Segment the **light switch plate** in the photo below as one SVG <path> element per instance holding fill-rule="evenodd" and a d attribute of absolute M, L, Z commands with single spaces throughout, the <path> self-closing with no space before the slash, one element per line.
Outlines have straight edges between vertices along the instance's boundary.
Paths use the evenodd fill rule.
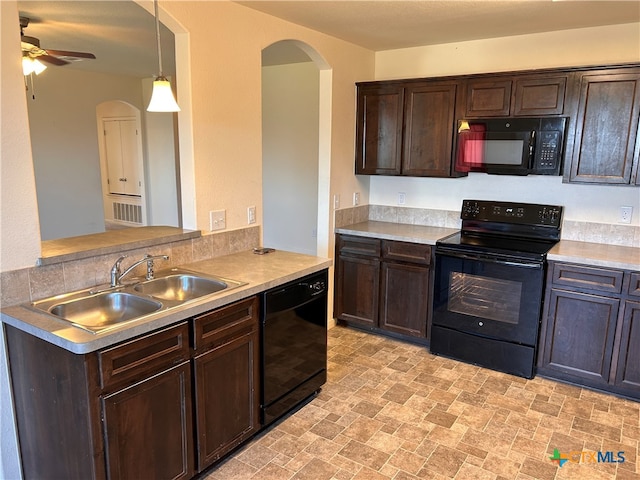
<path fill-rule="evenodd" d="M 210 231 L 222 230 L 226 228 L 226 210 L 218 210 L 216 211 L 210 211 Z"/>

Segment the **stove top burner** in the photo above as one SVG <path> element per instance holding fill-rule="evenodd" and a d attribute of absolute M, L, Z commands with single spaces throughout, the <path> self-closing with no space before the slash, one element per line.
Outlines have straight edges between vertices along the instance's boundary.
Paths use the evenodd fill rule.
<path fill-rule="evenodd" d="M 464 200 L 461 211 L 462 227 L 461 231 L 437 241 L 437 246 L 476 252 L 500 254 L 510 256 L 543 260 L 547 253 L 560 238 L 563 210 L 562 206 L 475 200 Z"/>
<path fill-rule="evenodd" d="M 486 234 L 479 234 L 458 232 L 447 237 L 441 239 L 437 241 L 437 246 L 442 247 L 452 247 L 460 251 L 464 250 L 476 253 L 496 254 L 518 258 L 523 258 L 536 260 L 545 258 L 547 252 L 552 248 L 556 241 L 540 241 L 500 236 L 494 236 Z"/>

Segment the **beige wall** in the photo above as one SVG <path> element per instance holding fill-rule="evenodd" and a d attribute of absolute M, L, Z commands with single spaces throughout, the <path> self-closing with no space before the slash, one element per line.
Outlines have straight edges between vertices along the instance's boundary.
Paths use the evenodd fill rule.
<path fill-rule="evenodd" d="M 375 56 L 371 51 L 226 1 L 182 1 L 178 2 L 161 2 L 161 8 L 189 33 L 191 77 L 189 88 L 193 101 L 191 109 L 183 108 L 193 127 L 193 158 L 182 158 L 186 162 L 193 162 L 195 179 L 191 195 L 195 196 L 196 228 L 208 231 L 210 210 L 225 209 L 227 213 L 227 229 L 246 227 L 246 207 L 254 204 L 261 213 L 261 50 L 274 42 L 285 39 L 301 40 L 316 50 L 332 69 L 331 144 L 331 190 L 336 178 L 343 197 L 360 186 L 353 174 L 353 154 L 355 89 L 353 82 L 373 78 Z M 33 266 L 39 254 L 38 220 L 30 151 L 23 83 L 19 61 L 19 36 L 17 7 L 14 1 L 2 1 L 2 8 L 2 164 L 2 238 L 0 271 Z M 10 128 L 11 141 L 7 140 Z"/>
<path fill-rule="evenodd" d="M 640 61 L 640 23 L 626 24 L 515 36 L 385 51 L 376 53 L 375 80 L 431 76 L 437 76 L 573 66 L 600 65 Z"/>
<path fill-rule="evenodd" d="M 227 215 L 227 228 L 238 228 L 246 225 L 246 207 L 256 205 L 261 213 L 262 154 L 261 149 L 261 50 L 273 43 L 285 39 L 301 40 L 316 50 L 333 71 L 332 138 L 331 142 L 332 156 L 331 179 L 348 173 L 352 185 L 357 182 L 352 173 L 354 127 L 355 81 L 373 77 L 373 52 L 229 2 L 173 2 L 165 5 L 168 12 L 190 32 L 192 77 L 194 157 L 196 175 L 195 186 L 197 225 L 202 229 L 208 229 L 210 210 L 226 209 Z"/>

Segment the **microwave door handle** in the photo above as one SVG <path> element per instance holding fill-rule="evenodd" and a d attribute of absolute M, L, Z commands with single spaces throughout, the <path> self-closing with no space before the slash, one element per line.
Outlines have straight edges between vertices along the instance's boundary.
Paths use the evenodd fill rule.
<path fill-rule="evenodd" d="M 536 131 L 532 130 L 530 135 L 529 144 L 528 149 L 529 147 L 528 158 L 528 168 L 529 170 L 533 169 L 534 161 L 535 148 L 536 138 Z"/>

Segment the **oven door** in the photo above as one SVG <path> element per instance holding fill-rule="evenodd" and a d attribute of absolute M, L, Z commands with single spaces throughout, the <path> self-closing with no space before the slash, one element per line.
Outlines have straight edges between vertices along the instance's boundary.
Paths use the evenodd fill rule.
<path fill-rule="evenodd" d="M 491 339 L 510 342 L 534 347 L 536 345 L 540 318 L 544 278 L 544 262 L 525 260 L 501 255 L 470 253 L 438 247 L 435 254 L 436 260 L 435 275 L 433 324 L 461 332 Z"/>

